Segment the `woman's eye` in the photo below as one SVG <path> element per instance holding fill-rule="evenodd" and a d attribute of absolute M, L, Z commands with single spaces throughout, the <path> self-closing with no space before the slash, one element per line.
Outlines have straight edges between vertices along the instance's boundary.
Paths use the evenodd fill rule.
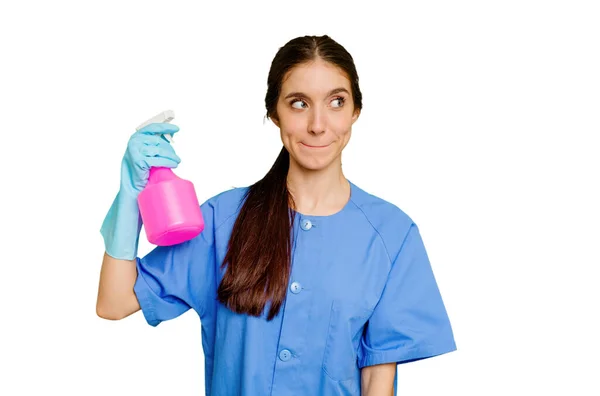
<path fill-rule="evenodd" d="M 304 100 L 298 99 L 291 101 L 291 105 L 293 108 L 300 109 L 304 109 L 308 107 L 307 103 Z M 346 100 L 342 97 L 338 97 L 334 99 L 333 98 L 332 103 L 337 103 L 337 105 L 335 104 L 332 106 L 338 108 L 343 106 L 345 101 Z"/>
<path fill-rule="evenodd" d="M 338 97 L 336 98 L 331 102 L 336 102 L 336 101 L 338 102 L 338 106 L 333 106 L 336 107 L 342 107 L 344 103 L 345 99 L 342 97 Z"/>
<path fill-rule="evenodd" d="M 294 100 L 291 104 L 293 108 L 301 109 L 306 107 L 301 105 L 306 105 L 306 103 L 304 101 L 300 100 Z M 296 104 L 300 104 L 300 106 L 296 106 Z"/>

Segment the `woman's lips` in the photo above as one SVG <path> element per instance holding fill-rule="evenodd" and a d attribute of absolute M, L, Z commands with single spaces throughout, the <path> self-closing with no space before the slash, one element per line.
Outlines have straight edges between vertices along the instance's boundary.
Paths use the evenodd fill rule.
<path fill-rule="evenodd" d="M 324 148 L 329 146 L 329 144 L 325 145 L 318 146 L 310 145 L 309 145 L 305 143 L 301 142 L 302 145 L 309 148 Z"/>

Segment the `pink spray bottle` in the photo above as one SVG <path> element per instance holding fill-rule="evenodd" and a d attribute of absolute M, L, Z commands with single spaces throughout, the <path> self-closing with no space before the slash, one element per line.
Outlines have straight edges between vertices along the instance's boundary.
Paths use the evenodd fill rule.
<path fill-rule="evenodd" d="M 178 244 L 189 240 L 200 234 L 204 228 L 204 222 L 194 187 L 192 183 L 175 175 L 171 168 L 163 167 L 152 167 L 149 172 L 149 179 L 147 185 L 138 197 L 138 205 L 147 237 L 150 243 L 160 246 L 168 246 Z M 135 129 L 138 130 L 152 123 L 159 123 L 170 122 L 174 117 L 174 112 L 169 110 L 161 113 L 143 123 Z M 166 139 L 172 142 L 172 135 L 164 135 Z"/>

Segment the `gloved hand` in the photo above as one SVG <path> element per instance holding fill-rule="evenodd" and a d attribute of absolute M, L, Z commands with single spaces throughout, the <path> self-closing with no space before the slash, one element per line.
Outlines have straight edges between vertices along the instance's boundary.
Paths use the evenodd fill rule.
<path fill-rule="evenodd" d="M 104 239 L 106 253 L 114 258 L 126 260 L 136 259 L 142 222 L 138 206 L 137 198 L 148 182 L 150 167 L 163 167 L 176 168 L 181 161 L 171 145 L 163 135 L 168 134 L 172 135 L 179 131 L 179 127 L 169 123 L 153 123 L 139 130 L 130 137 L 121 165 L 121 171 L 120 188 L 104 220 L 100 231 Z"/>

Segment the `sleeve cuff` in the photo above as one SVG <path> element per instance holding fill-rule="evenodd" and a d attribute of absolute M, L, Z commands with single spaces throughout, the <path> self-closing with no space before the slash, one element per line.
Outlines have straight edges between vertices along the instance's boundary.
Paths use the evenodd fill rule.
<path fill-rule="evenodd" d="M 453 340 L 443 344 L 415 347 L 409 349 L 401 348 L 393 350 L 370 352 L 365 354 L 359 361 L 359 368 L 380 364 L 389 363 L 394 363 L 401 364 L 433 357 L 452 352 L 457 350 L 456 344 Z"/>

